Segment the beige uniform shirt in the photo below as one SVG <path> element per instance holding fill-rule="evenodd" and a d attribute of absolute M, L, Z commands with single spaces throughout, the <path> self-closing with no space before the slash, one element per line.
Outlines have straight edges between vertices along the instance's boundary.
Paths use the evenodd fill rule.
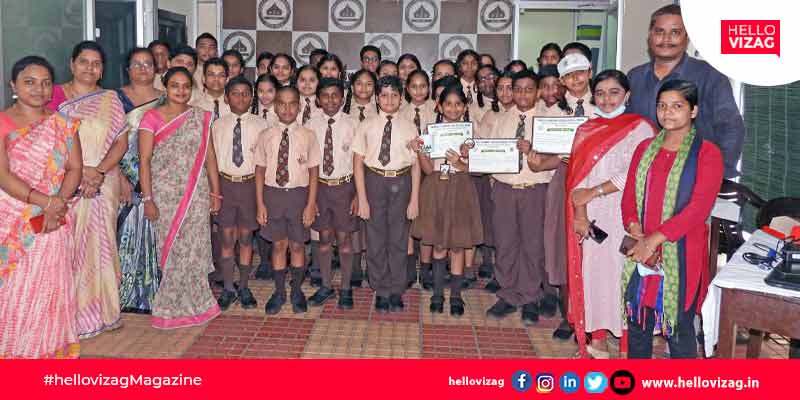
<path fill-rule="evenodd" d="M 591 104 L 592 95 L 591 91 L 587 90 L 587 91 L 582 97 L 578 98 L 572 95 L 568 92 L 565 93 L 565 98 L 570 108 L 574 111 L 576 108 L 578 99 L 583 99 L 584 116 L 587 117 L 594 118 L 593 113 L 595 106 Z"/>
<path fill-rule="evenodd" d="M 414 108 L 419 108 L 420 120 L 420 130 L 421 134 L 425 134 L 427 125 L 435 123 L 437 114 L 435 109 L 436 105 L 434 101 L 429 99 L 421 105 L 417 106 L 412 103 L 406 103 L 399 108 L 398 116 L 407 120 L 414 124 L 414 120 L 416 112 Z"/>
<path fill-rule="evenodd" d="M 225 101 L 224 94 L 217 98 L 212 97 L 207 91 L 203 91 L 198 93 L 194 93 L 192 99 L 189 104 L 191 105 L 212 113 L 212 119 L 215 107 L 215 100 L 219 103 L 219 117 L 232 113 L 228 105 Z"/>
<path fill-rule="evenodd" d="M 378 115 L 378 110 L 375 101 L 374 96 L 367 105 L 362 105 L 356 102 L 355 99 L 351 99 L 351 105 L 349 115 L 353 118 L 356 123 L 360 125 L 364 122 L 371 117 Z M 360 121 L 360 116 L 362 109 L 365 117 L 364 121 Z"/>
<path fill-rule="evenodd" d="M 507 111 L 494 128 L 489 135 L 492 138 L 500 139 L 515 138 L 518 125 L 520 121 L 520 115 L 525 115 L 524 124 L 524 138 L 530 141 L 532 138 L 532 123 L 537 111 L 535 107 L 523 113 L 515 107 Z M 528 167 L 526 157 L 523 154 L 521 170 L 518 174 L 494 174 L 492 175 L 497 181 L 511 185 L 522 184 L 529 184 L 548 183 L 551 179 L 555 171 L 534 172 Z"/>
<path fill-rule="evenodd" d="M 255 164 L 266 168 L 265 179 L 265 185 L 280 188 L 288 188 L 305 187 L 309 185 L 309 169 L 320 165 L 321 157 L 318 144 L 314 133 L 309 129 L 301 126 L 295 122 L 288 125 L 279 122 L 260 135 L 255 154 Z M 289 182 L 284 186 L 278 185 L 276 179 L 279 151 L 283 130 L 288 128 L 289 143 L 288 162 Z"/>
<path fill-rule="evenodd" d="M 400 170 L 417 162 L 416 153 L 409 149 L 407 145 L 410 141 L 418 136 L 416 128 L 413 123 L 397 116 L 397 114 L 393 115 L 390 154 L 390 162 L 384 166 L 379 161 L 379 157 L 384 128 L 387 122 L 386 113 L 381 113 L 366 120 L 357 128 L 352 152 L 364 156 L 364 162 L 366 166 L 383 170 Z"/>
<path fill-rule="evenodd" d="M 489 110 L 483 117 L 479 123 L 474 130 L 474 138 L 490 138 L 491 133 L 497 124 L 503 117 L 508 111 L 501 105 L 499 105 L 500 111 L 496 112 Z M 512 109 L 516 107 L 512 104 L 510 108 Z"/>
<path fill-rule="evenodd" d="M 212 138 L 216 154 L 219 171 L 228 175 L 237 176 L 249 175 L 255 173 L 255 165 L 254 160 L 256 147 L 260 135 L 268 128 L 267 123 L 264 119 L 248 111 L 240 116 L 232 113 L 223 116 L 212 123 Z M 241 137 L 243 161 L 242 165 L 237 167 L 233 161 L 233 138 L 237 119 L 241 119 Z"/>
<path fill-rule="evenodd" d="M 310 107 L 310 119 L 319 114 L 323 114 L 322 110 L 316 106 L 316 96 L 311 96 L 307 97 L 300 95 L 299 110 L 297 118 L 297 122 L 302 125 L 303 120 L 303 116 L 306 105 L 306 99 L 308 99 L 308 103 Z"/>
<path fill-rule="evenodd" d="M 310 128 L 315 134 L 319 147 L 321 158 L 319 173 L 320 177 L 326 179 L 337 179 L 353 174 L 353 152 L 352 147 L 357 124 L 350 116 L 340 111 L 340 112 L 331 117 L 322 113 L 317 114 L 307 123 L 306 127 Z M 324 163 L 325 139 L 328 126 L 328 120 L 332 118 L 336 121 L 331 125 L 332 130 L 333 152 L 333 161 L 334 169 L 331 175 L 325 174 L 323 167 Z"/>
<path fill-rule="evenodd" d="M 264 107 L 259 104 L 256 114 L 267 122 L 268 128 L 280 122 L 274 108 L 274 106 L 270 106 L 266 111 L 266 115 L 264 112 Z"/>

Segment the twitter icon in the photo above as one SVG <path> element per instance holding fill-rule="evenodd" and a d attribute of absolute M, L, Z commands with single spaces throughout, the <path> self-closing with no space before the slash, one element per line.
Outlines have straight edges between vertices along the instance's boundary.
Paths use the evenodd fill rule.
<path fill-rule="evenodd" d="M 589 372 L 585 377 L 584 382 L 584 386 L 586 391 L 591 394 L 599 394 L 604 392 L 608 386 L 608 382 L 607 378 L 603 373 L 599 372 Z"/>

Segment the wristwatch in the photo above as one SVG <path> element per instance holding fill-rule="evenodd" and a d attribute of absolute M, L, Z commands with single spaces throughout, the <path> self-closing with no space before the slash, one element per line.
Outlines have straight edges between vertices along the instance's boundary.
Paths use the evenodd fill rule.
<path fill-rule="evenodd" d="M 605 195 L 604 189 L 603 189 L 602 185 L 599 185 L 595 187 L 595 189 L 599 194 L 601 197 Z"/>
<path fill-rule="evenodd" d="M 151 196 L 145 196 L 141 198 L 142 203 L 144 203 L 149 201 L 153 201 L 153 197 Z"/>

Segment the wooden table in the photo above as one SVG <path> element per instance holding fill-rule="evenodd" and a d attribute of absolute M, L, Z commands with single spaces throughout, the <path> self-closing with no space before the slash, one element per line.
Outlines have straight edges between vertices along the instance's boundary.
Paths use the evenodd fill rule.
<path fill-rule="evenodd" d="M 750 338 L 747 349 L 746 358 L 759 358 L 764 332 L 772 333 L 793 338 L 800 338 L 800 299 L 746 290 L 725 288 L 723 286 L 720 305 L 719 338 L 717 353 L 719 358 L 734 358 L 735 350 L 735 342 L 737 327 L 750 328 Z"/>

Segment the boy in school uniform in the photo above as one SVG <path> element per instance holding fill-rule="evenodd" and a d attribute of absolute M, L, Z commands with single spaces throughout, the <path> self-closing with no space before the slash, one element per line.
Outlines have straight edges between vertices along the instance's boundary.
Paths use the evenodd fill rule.
<path fill-rule="evenodd" d="M 197 87 L 202 87 L 204 75 L 205 75 L 203 66 L 211 59 L 218 57 L 218 41 L 213 35 L 207 32 L 204 32 L 196 38 L 195 47 L 198 59 L 197 62 L 197 70 L 194 74 L 194 80 Z"/>
<path fill-rule="evenodd" d="M 408 147 L 408 143 L 418 136 L 415 124 L 397 116 L 402 96 L 402 83 L 398 77 L 386 76 L 378 80 L 376 89 L 380 113 L 366 121 L 357 129 L 353 145 L 354 161 L 354 172 L 358 197 L 358 215 L 366 221 L 366 233 L 368 238 L 367 255 L 368 272 L 371 284 L 376 293 L 376 308 L 377 312 L 399 311 L 403 309 L 402 295 L 407 287 L 406 254 L 410 221 L 418 216 L 418 200 L 420 181 L 420 169 L 415 153 Z"/>
<path fill-rule="evenodd" d="M 190 105 L 212 113 L 212 121 L 214 121 L 222 116 L 231 113 L 229 105 L 225 102 L 225 86 L 229 75 L 228 65 L 220 58 L 212 58 L 205 63 L 203 67 L 203 75 L 204 87 L 203 92 L 196 97 L 192 98 Z"/>
<path fill-rule="evenodd" d="M 356 214 L 357 206 L 355 185 L 352 179 L 353 173 L 353 155 L 352 146 L 357 122 L 340 110 L 344 96 L 344 84 L 340 79 L 323 78 L 317 88 L 317 101 L 322 112 L 313 116 L 306 126 L 316 134 L 322 156 L 322 163 L 319 171 L 318 214 L 312 228 L 320 233 L 319 262 L 322 282 L 318 291 L 308 299 L 312 306 L 320 306 L 333 296 L 332 273 L 333 242 L 336 242 L 341 262 L 342 278 L 338 306 L 343 309 L 350 309 L 354 306 L 350 279 L 353 263 L 352 234 L 360 228 Z"/>
<path fill-rule="evenodd" d="M 252 101 L 252 85 L 244 76 L 236 76 L 228 82 L 225 88 L 227 102 L 230 106 L 231 113 L 220 117 L 212 125 L 212 136 L 215 147 L 220 175 L 220 185 L 223 198 L 223 205 L 216 219 L 222 243 L 219 261 L 223 277 L 223 291 L 218 300 L 220 308 L 224 311 L 233 303 L 238 300 L 243 308 L 255 308 L 257 303 L 248 287 L 248 280 L 251 269 L 253 233 L 259 226 L 256 219 L 255 171 L 254 157 L 256 144 L 262 132 L 268 128 L 266 121 L 262 118 L 249 112 Z M 233 284 L 233 275 L 236 262 L 234 258 L 234 248 L 237 242 L 239 246 L 239 287 L 236 291 Z"/>
<path fill-rule="evenodd" d="M 290 251 L 292 281 L 291 286 L 291 300 L 293 311 L 297 313 L 307 312 L 307 301 L 300 287 L 304 278 L 305 254 L 304 244 L 309 240 L 309 229 L 315 218 L 317 207 L 316 203 L 319 165 L 321 161 L 319 145 L 313 132 L 299 125 L 296 121 L 300 106 L 299 93 L 295 87 L 287 86 L 278 89 L 275 102 L 279 122 L 260 136 L 255 153 L 256 175 L 255 179 L 257 215 L 258 222 L 262 226 L 260 235 L 272 243 L 272 263 L 274 271 L 275 289 L 264 310 L 268 315 L 277 314 L 286 300 L 285 280 L 287 269 L 286 253 Z"/>
<path fill-rule="evenodd" d="M 494 174 L 495 184 L 493 188 L 494 209 L 493 218 L 496 253 L 495 276 L 501 288 L 496 294 L 499 301 L 486 311 L 489 316 L 500 319 L 522 307 L 521 317 L 524 323 L 534 323 L 538 321 L 539 303 L 542 297 L 542 283 L 545 276 L 544 266 L 543 223 L 547 186 L 560 159 L 556 156 L 541 155 L 531 151 L 532 122 L 536 115 L 537 85 L 537 76 L 529 70 L 523 70 L 513 76 L 513 90 L 516 107 L 509 109 L 488 136 L 492 138 L 517 138 L 520 152 L 521 172 L 510 174 Z M 530 157 L 537 163 L 527 162 Z"/>

